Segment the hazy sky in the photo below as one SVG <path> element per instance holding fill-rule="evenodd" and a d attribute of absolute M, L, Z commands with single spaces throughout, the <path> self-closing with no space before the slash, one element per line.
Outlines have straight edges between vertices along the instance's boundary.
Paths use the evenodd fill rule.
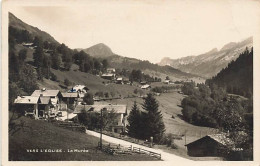
<path fill-rule="evenodd" d="M 121 1 L 115 0 L 105 1 L 99 0 L 97 1 L 87 1 L 83 4 L 76 1 L 69 6 L 65 3 L 60 6 L 47 6 L 43 7 L 31 6 L 19 6 L 11 9 L 10 11 L 23 21 L 40 29 L 47 32 L 51 35 L 58 41 L 67 45 L 71 48 L 87 48 L 98 43 L 103 43 L 109 46 L 114 53 L 124 56 L 148 60 L 154 63 L 158 62 L 164 57 L 178 58 L 190 55 L 197 55 L 208 51 L 214 48 L 220 49 L 224 44 L 232 41 L 237 42 L 254 35 L 255 31 L 259 29 L 260 22 L 259 18 L 260 12 L 260 1 L 240 0 L 231 1 L 227 0 L 207 0 L 191 1 L 183 0 L 179 1 L 169 0 L 159 0 L 155 1 L 139 0 L 127 0 Z"/>

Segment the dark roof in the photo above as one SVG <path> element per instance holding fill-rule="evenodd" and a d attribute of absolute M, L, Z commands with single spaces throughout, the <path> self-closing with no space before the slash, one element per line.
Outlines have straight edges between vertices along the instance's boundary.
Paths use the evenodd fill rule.
<path fill-rule="evenodd" d="M 226 137 L 229 135 L 225 133 L 220 133 L 222 134 L 215 134 L 207 135 L 197 140 L 185 145 L 186 146 L 187 146 L 201 142 L 204 139 L 209 138 L 225 146 L 230 145 L 234 144 L 233 143 L 233 142 L 230 138 Z"/>
<path fill-rule="evenodd" d="M 38 97 L 42 94 L 44 96 L 48 96 L 53 97 L 57 96 L 60 92 L 59 90 L 35 90 L 32 94 L 31 96 L 38 96 Z"/>
<path fill-rule="evenodd" d="M 106 108 L 109 112 L 114 111 L 116 112 L 114 113 L 118 113 L 122 114 L 127 113 L 127 106 L 125 105 L 77 105 L 74 111 L 75 114 L 83 112 L 81 111 L 84 110 L 89 111 L 91 110 L 96 112 L 100 112 L 101 109 Z"/>

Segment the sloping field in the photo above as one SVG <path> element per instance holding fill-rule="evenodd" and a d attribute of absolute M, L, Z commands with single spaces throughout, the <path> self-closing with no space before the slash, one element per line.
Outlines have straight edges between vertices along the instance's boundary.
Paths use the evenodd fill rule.
<path fill-rule="evenodd" d="M 44 80 L 43 82 L 39 82 L 40 89 L 41 88 L 54 89 L 58 89 L 62 91 L 66 91 L 72 87 L 73 85 L 80 84 L 86 85 L 90 90 L 90 92 L 94 94 L 99 91 L 102 91 L 103 93 L 108 92 L 109 94 L 112 92 L 116 95 L 113 97 L 119 97 L 121 94 L 121 97 L 125 97 L 134 95 L 134 90 L 138 87 L 129 85 L 124 85 L 112 83 L 107 83 L 110 81 L 101 78 L 97 76 L 91 74 L 78 71 L 62 71 L 51 69 L 51 70 L 57 77 L 57 81 L 53 81 L 45 79 Z M 63 85 L 64 87 L 64 79 L 67 79 L 66 78 L 72 83 L 71 86 L 70 86 L 66 88 L 62 88 Z"/>
<path fill-rule="evenodd" d="M 96 148 L 98 144 L 99 138 L 83 133 L 72 131 L 58 127 L 49 122 L 37 120 L 33 120 L 25 117 L 22 117 L 14 121 L 14 123 L 17 127 L 9 132 L 9 160 L 12 161 L 87 161 L 91 160 L 98 161 L 111 161 L 148 160 L 158 160 L 147 155 L 131 154 L 133 155 L 111 155 L 98 150 Z M 85 152 L 74 152 L 74 150 L 88 150 Z M 57 152 L 57 150 L 60 151 L 62 152 Z"/>
<path fill-rule="evenodd" d="M 181 100 L 182 100 L 184 96 L 183 95 L 176 92 L 171 92 L 173 93 L 164 93 L 159 96 L 156 96 L 156 98 L 159 102 L 159 108 L 161 111 L 163 115 L 163 119 L 166 127 L 166 133 L 183 134 L 187 133 L 185 134 L 187 135 L 186 139 L 186 143 L 192 142 L 193 141 L 208 134 L 216 133 L 217 132 L 215 129 L 206 127 L 196 126 L 188 123 L 181 119 L 181 111 L 182 107 L 177 106 L 181 104 Z M 143 98 L 128 98 L 126 99 L 120 99 L 109 101 L 109 103 L 114 104 L 125 104 L 127 105 L 128 113 L 128 115 L 131 110 L 132 105 L 133 106 L 134 101 L 136 101 L 140 109 L 143 102 Z M 182 141 L 179 141 L 182 146 L 185 144 L 184 140 L 180 140 Z M 106 102 L 97 102 L 101 104 L 104 103 L 108 103 Z M 171 117 L 173 116 L 174 118 Z"/>

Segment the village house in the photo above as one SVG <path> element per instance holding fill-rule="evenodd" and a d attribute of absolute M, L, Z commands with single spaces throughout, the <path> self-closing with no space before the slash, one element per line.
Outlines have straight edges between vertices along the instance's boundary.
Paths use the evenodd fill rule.
<path fill-rule="evenodd" d="M 170 82 L 170 80 L 166 80 L 162 83 L 167 84 L 171 83 Z"/>
<path fill-rule="evenodd" d="M 74 85 L 76 86 L 72 87 L 71 91 L 72 89 L 72 93 L 73 92 L 88 93 L 86 92 L 90 89 L 86 86 L 84 85 Z"/>
<path fill-rule="evenodd" d="M 65 92 L 60 94 L 62 94 L 62 101 L 67 104 L 76 104 L 77 100 L 79 97 L 79 93 L 71 93 Z"/>
<path fill-rule="evenodd" d="M 19 96 L 15 99 L 14 104 L 18 106 L 20 110 L 24 113 L 25 116 L 30 116 L 35 118 L 36 119 L 41 119 L 49 117 L 53 115 L 56 111 L 52 105 L 50 97 L 42 96 L 38 97 L 38 96 Z"/>
<path fill-rule="evenodd" d="M 152 87 L 148 84 L 144 84 L 146 85 L 142 85 L 141 88 L 142 89 L 144 89 L 146 90 Z"/>
<path fill-rule="evenodd" d="M 147 83 L 147 81 L 141 81 L 140 84 L 142 85 L 146 85 Z"/>
<path fill-rule="evenodd" d="M 108 73 L 112 74 L 116 72 L 115 68 L 107 68 L 106 72 L 107 70 L 107 74 Z"/>
<path fill-rule="evenodd" d="M 68 93 L 78 93 L 79 94 L 79 98 L 83 98 L 86 92 L 87 93 L 89 89 L 87 86 L 83 85 L 74 85 L 76 86 L 72 87 L 73 88 L 69 90 Z"/>
<path fill-rule="evenodd" d="M 129 85 L 132 83 L 128 80 L 130 79 L 123 79 L 123 83 Z"/>
<path fill-rule="evenodd" d="M 38 46 L 34 46 L 34 43 L 27 43 L 23 42 L 22 45 L 25 47 L 32 49 L 36 48 Z"/>
<path fill-rule="evenodd" d="M 110 126 L 109 126 L 112 132 L 119 133 L 124 132 L 125 130 L 125 118 L 127 114 L 127 106 L 125 105 L 77 105 L 75 109 L 74 114 L 79 114 L 83 113 L 82 111 L 84 110 L 88 112 L 96 112 L 100 113 L 102 109 L 106 109 L 109 113 L 112 112 L 116 114 L 116 123 Z"/>
<path fill-rule="evenodd" d="M 52 104 L 54 108 L 52 108 L 58 111 L 60 108 L 59 104 L 61 99 L 62 99 L 62 96 L 60 91 L 58 90 L 48 90 L 44 88 L 40 90 L 35 90 L 32 94 L 31 96 L 38 97 L 50 97 L 51 101 L 51 105 Z"/>
<path fill-rule="evenodd" d="M 116 84 L 123 84 L 123 78 L 122 77 L 118 77 L 116 80 Z"/>
<path fill-rule="evenodd" d="M 223 153 L 223 150 L 228 148 L 228 146 L 232 145 L 232 141 L 228 138 L 226 134 L 213 134 L 211 135 L 207 135 L 195 141 L 185 145 L 187 147 L 188 153 L 189 156 L 200 157 L 205 156 L 209 156 L 222 157 Z"/>
<path fill-rule="evenodd" d="M 103 75 L 102 73 L 101 78 L 109 80 L 114 80 L 115 78 L 115 74 L 107 73 L 104 74 Z"/>
<path fill-rule="evenodd" d="M 25 96 L 19 96 L 15 99 L 14 103 L 22 112 L 23 110 L 24 115 L 27 116 L 27 115 L 29 116 L 33 116 L 38 117 L 38 105 L 39 97 Z"/>

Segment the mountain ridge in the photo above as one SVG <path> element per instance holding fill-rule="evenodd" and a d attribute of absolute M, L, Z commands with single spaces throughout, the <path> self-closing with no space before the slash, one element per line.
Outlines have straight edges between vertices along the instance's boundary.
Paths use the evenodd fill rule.
<path fill-rule="evenodd" d="M 61 44 L 56 41 L 51 35 L 46 32 L 42 31 L 36 27 L 34 27 L 25 23 L 19 19 L 11 13 L 9 13 L 9 19 L 10 21 L 9 26 L 16 28 L 20 30 L 25 30 L 32 34 L 34 38 L 37 36 L 43 39 L 43 41 L 48 41 L 52 43 L 54 42 L 58 44 L 55 46 L 56 51 L 60 50 L 59 53 L 64 54 L 71 56 L 66 59 L 71 59 L 74 55 L 78 54 L 77 51 L 82 51 L 93 57 L 93 59 L 100 61 L 103 59 L 107 59 L 110 65 L 109 67 L 117 68 L 121 69 L 126 68 L 129 70 L 139 69 L 146 74 L 150 74 L 157 77 L 164 78 L 167 76 L 174 78 L 176 77 L 185 79 L 194 77 L 198 77 L 197 75 L 186 73 L 174 68 L 170 67 L 166 67 L 158 66 L 157 64 L 153 64 L 148 61 L 143 61 L 138 59 L 126 57 L 114 54 L 108 46 L 103 43 L 99 43 L 90 47 L 86 49 L 73 49 L 68 48 L 65 44 Z M 34 50 L 30 50 L 31 54 L 30 55 L 31 59 L 33 56 L 32 54 Z M 88 65 L 92 66 L 90 63 Z M 63 51 L 64 53 L 60 52 Z"/>
<path fill-rule="evenodd" d="M 250 37 L 240 42 L 231 42 L 225 45 L 219 50 L 215 48 L 203 54 L 202 54 L 195 56 L 189 56 L 177 59 L 172 59 L 168 57 L 164 57 L 158 64 L 162 66 L 163 66 L 167 65 L 185 72 L 189 73 L 196 74 L 203 77 L 209 78 L 215 75 L 228 65 L 229 62 L 238 58 L 239 54 L 243 52 L 246 48 L 246 47 L 251 48 L 253 45 L 253 39 L 254 38 Z"/>
<path fill-rule="evenodd" d="M 96 44 L 90 47 L 85 49 L 80 49 L 82 50 L 86 53 L 90 55 L 91 56 L 99 58 L 104 58 L 109 57 L 115 54 L 112 52 L 111 48 L 108 47 L 108 46 L 103 43 L 99 43 L 97 44 Z"/>
<path fill-rule="evenodd" d="M 60 43 L 53 38 L 55 37 L 53 37 L 49 34 L 47 32 L 43 31 L 36 27 L 30 25 L 26 23 L 18 18 L 13 14 L 9 12 L 9 26 L 12 26 L 18 29 L 22 30 L 26 30 L 32 35 L 35 37 L 36 36 L 40 36 L 42 37 L 44 41 L 48 41 L 52 43 L 58 44 Z"/>

